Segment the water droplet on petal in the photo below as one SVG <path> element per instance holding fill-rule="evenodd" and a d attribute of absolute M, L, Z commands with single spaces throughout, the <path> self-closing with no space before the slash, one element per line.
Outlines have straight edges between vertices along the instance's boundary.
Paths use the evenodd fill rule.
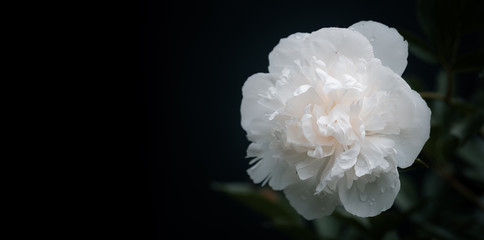
<path fill-rule="evenodd" d="M 371 206 L 375 205 L 374 204 L 374 202 L 370 201 L 369 204 Z"/>
<path fill-rule="evenodd" d="M 382 194 L 383 193 L 386 191 L 386 187 L 382 186 L 380 190 Z"/>
<path fill-rule="evenodd" d="M 373 42 L 377 39 L 373 36 L 371 38 L 370 36 L 370 41 Z"/>
<path fill-rule="evenodd" d="M 295 35 L 295 38 L 298 39 L 302 39 L 302 36 L 300 35 Z"/>
<path fill-rule="evenodd" d="M 359 195 L 361 201 L 365 202 L 367 199 L 367 195 L 365 193 L 361 193 L 360 196 Z"/>

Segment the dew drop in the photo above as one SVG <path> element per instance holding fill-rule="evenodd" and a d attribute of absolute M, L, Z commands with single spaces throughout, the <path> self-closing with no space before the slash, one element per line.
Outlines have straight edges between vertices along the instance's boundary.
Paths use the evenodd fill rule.
<path fill-rule="evenodd" d="M 370 41 L 373 42 L 377 39 L 373 36 L 371 38 L 370 36 Z"/>
<path fill-rule="evenodd" d="M 359 195 L 361 201 L 365 202 L 367 199 L 367 195 L 365 193 L 361 193 L 360 196 Z"/>
<path fill-rule="evenodd" d="M 386 191 L 386 187 L 382 186 L 380 190 L 382 194 L 383 193 Z"/>
<path fill-rule="evenodd" d="M 374 202 L 370 201 L 369 204 L 371 206 L 375 205 L 374 204 Z"/>
<path fill-rule="evenodd" d="M 295 38 L 298 39 L 302 39 L 302 36 L 300 35 L 295 35 Z"/>

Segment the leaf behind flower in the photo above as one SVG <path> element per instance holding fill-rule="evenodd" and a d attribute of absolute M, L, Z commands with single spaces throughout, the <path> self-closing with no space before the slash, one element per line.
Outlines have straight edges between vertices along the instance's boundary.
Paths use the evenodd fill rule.
<path fill-rule="evenodd" d="M 306 226 L 299 215 L 285 200 L 279 193 L 267 188 L 257 188 L 245 183 L 213 183 L 212 188 L 213 190 L 224 193 L 258 213 L 259 213 L 271 220 L 271 224 L 280 231 L 295 239 L 307 239 L 311 240 L 322 239 L 315 236 L 315 233 Z"/>

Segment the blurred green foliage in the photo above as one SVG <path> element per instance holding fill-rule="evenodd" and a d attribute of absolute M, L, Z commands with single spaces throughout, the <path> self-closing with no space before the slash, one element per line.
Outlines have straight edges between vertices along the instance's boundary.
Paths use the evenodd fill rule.
<path fill-rule="evenodd" d="M 279 192 L 246 184 L 215 184 L 213 189 L 223 192 L 265 216 L 273 227 L 296 239 L 483 239 L 484 231 L 484 1 L 421 0 L 416 3 L 417 15 L 424 37 L 401 29 L 399 31 L 409 43 L 409 52 L 427 64 L 439 66 L 441 70 L 435 77 L 435 90 L 426 89 L 419 76 L 404 77 L 415 90 L 420 92 L 432 110 L 431 135 L 418 159 L 412 167 L 401 172 L 401 189 L 392 208 L 375 217 L 361 218 L 350 215 L 339 208 L 330 216 L 308 222 L 302 219 Z"/>

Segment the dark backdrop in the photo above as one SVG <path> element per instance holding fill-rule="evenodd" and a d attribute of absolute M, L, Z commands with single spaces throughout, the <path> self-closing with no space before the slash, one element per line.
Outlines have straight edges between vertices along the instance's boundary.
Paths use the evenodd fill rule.
<path fill-rule="evenodd" d="M 140 123 L 140 137 L 136 141 L 140 153 L 135 165 L 143 169 L 143 178 L 135 194 L 141 198 L 134 207 L 140 219 L 131 219 L 141 225 L 137 234 L 150 239 L 170 239 L 169 234 L 174 234 L 174 239 L 196 238 L 221 239 L 262 239 L 272 236 L 275 240 L 287 238 L 264 224 L 264 219 L 231 199 L 210 189 L 210 183 L 236 181 L 251 182 L 246 173 L 248 161 L 244 156 L 248 142 L 240 125 L 241 88 L 247 77 L 258 72 L 267 72 L 268 54 L 280 39 L 296 32 L 311 32 L 324 27 L 346 27 L 361 20 L 375 20 L 390 26 L 420 33 L 415 12 L 415 2 L 380 0 L 369 3 L 365 1 L 203 1 L 192 3 L 177 1 L 142 2 L 139 6 L 140 19 L 139 40 L 141 78 L 139 80 L 138 96 Z M 425 74 L 433 78 L 433 73 L 421 67 L 420 61 L 411 56 L 404 75 Z"/>

